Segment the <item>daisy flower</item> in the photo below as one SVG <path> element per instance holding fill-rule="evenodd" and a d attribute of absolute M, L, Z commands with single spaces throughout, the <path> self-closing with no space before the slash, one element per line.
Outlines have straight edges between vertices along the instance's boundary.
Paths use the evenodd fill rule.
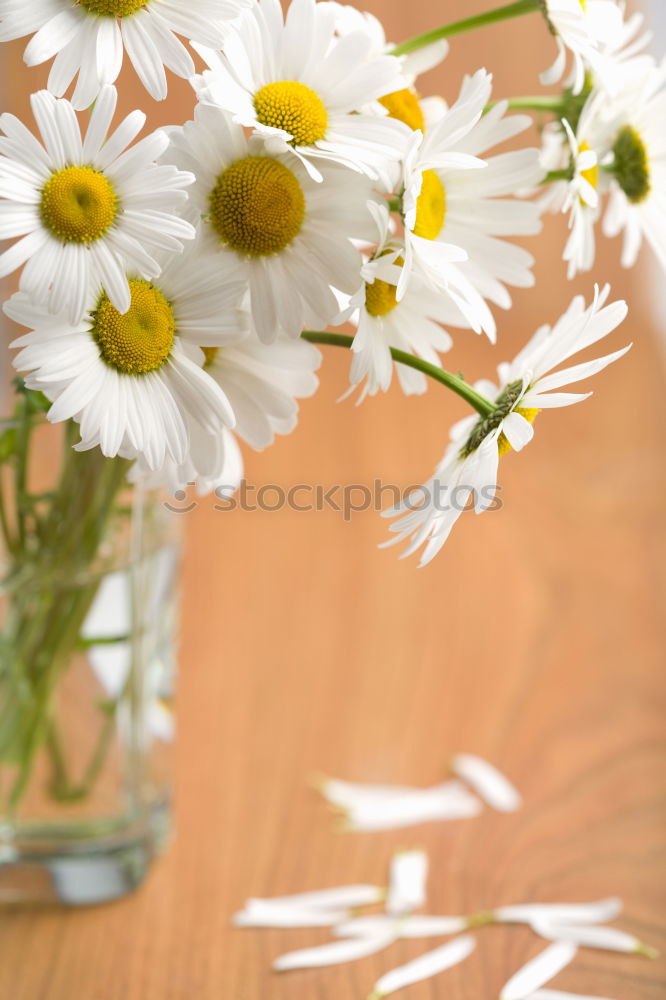
<path fill-rule="evenodd" d="M 5 113 L 0 118 L 0 215 L 0 239 L 22 237 L 0 256 L 0 278 L 26 264 L 20 279 L 20 289 L 54 313 L 66 311 L 72 324 L 82 321 L 90 289 L 103 284 L 113 305 L 123 314 L 130 308 L 130 289 L 126 273 L 127 269 L 148 280 L 159 275 L 160 267 L 152 254 L 157 250 L 182 251 L 182 241 L 194 238 L 195 228 L 178 216 L 187 198 L 185 189 L 195 178 L 171 166 L 157 166 L 155 160 L 167 147 L 168 139 L 164 132 L 155 132 L 127 149 L 144 124 L 145 114 L 135 110 L 107 137 L 118 99 L 114 87 L 103 88 L 82 139 L 76 115 L 69 101 L 56 99 L 45 90 L 31 96 L 31 105 L 42 139 L 41 144 L 15 116 Z"/>
<path fill-rule="evenodd" d="M 234 430 L 213 434 L 201 427 L 191 426 L 191 447 L 184 463 L 177 465 L 171 460 L 147 480 L 149 486 L 166 485 L 173 493 L 194 482 L 200 496 L 215 491 L 220 498 L 231 496 L 239 486 L 244 474 L 243 460 L 237 438 L 260 451 L 273 443 L 276 434 L 290 434 L 297 424 L 299 408 L 297 400 L 310 397 L 316 392 L 319 382 L 315 373 L 321 364 L 321 354 L 314 346 L 302 340 L 293 340 L 283 336 L 271 345 L 263 345 L 251 335 L 239 343 L 224 347 L 205 348 L 205 371 L 219 386 L 229 403 L 235 419 Z"/>
<path fill-rule="evenodd" d="M 322 163 L 336 161 L 376 179 L 403 156 L 408 133 L 402 122 L 363 112 L 368 103 L 404 87 L 399 59 L 372 51 L 372 40 L 366 32 L 354 32 L 339 38 L 335 31 L 335 12 L 314 0 L 293 0 L 284 19 L 279 0 L 259 0 L 235 24 L 221 54 L 210 50 L 198 49 L 210 68 L 196 82 L 199 99 L 232 112 L 235 121 L 267 139 L 268 152 L 299 158 L 314 179 L 321 180 L 321 172 L 311 161 Z"/>
<path fill-rule="evenodd" d="M 249 4 L 249 0 L 188 0 L 187 4 L 172 0 L 28 0 L 0 0 L 0 41 L 7 41 L 35 33 L 24 53 L 25 62 L 32 67 L 55 57 L 48 80 L 48 89 L 56 96 L 63 96 L 78 72 L 78 78 L 71 102 L 76 110 L 83 110 L 91 105 L 105 84 L 113 83 L 119 75 L 125 51 L 142 83 L 153 98 L 163 100 L 167 94 L 165 67 L 187 80 L 196 72 L 191 55 L 176 35 L 216 48 L 224 43 L 226 22 Z"/>
<path fill-rule="evenodd" d="M 370 180 L 333 162 L 324 166 L 325 185 L 314 182 L 299 160 L 288 154 L 270 155 L 260 137 L 247 141 L 242 126 L 234 123 L 230 114 L 219 108 L 199 104 L 193 121 L 172 132 L 168 159 L 197 176 L 188 203 L 192 218 L 204 218 L 202 242 L 218 255 L 222 269 L 228 259 L 240 264 L 250 290 L 250 309 L 254 326 L 262 342 L 271 343 L 281 331 L 298 338 L 305 326 L 323 327 L 336 317 L 340 308 L 332 287 L 349 296 L 357 291 L 362 258 L 351 239 L 372 240 L 372 218 L 366 204 L 373 197 Z"/>
<path fill-rule="evenodd" d="M 469 417 L 458 424 L 451 431 L 451 443 L 435 473 L 425 486 L 395 507 L 382 513 L 387 517 L 401 516 L 390 528 L 397 536 L 384 546 L 410 540 L 404 557 L 425 546 L 421 561 L 422 566 L 431 561 L 443 545 L 470 499 L 474 498 L 476 512 L 481 513 L 490 508 L 495 500 L 499 458 L 512 450 L 520 451 L 534 437 L 533 423 L 540 410 L 579 403 L 590 395 L 555 391 L 596 374 L 624 355 L 631 345 L 595 360 L 553 371 L 572 356 L 603 339 L 622 322 L 627 313 L 626 302 L 619 301 L 606 305 L 610 289 L 608 285 L 600 294 L 597 289 L 593 303 L 587 309 L 581 296 L 574 298 L 568 310 L 553 327 L 543 326 L 511 363 L 498 366 L 499 387 L 481 381 L 476 388 L 494 399 L 493 410 L 486 418 Z"/>
<path fill-rule="evenodd" d="M 666 270 L 666 205 L 664 201 L 666 186 L 666 142 L 663 125 L 666 118 L 666 65 L 661 65 L 626 88 L 619 99 L 611 104 L 606 114 L 609 156 L 607 171 L 611 178 L 609 203 L 602 227 L 606 236 L 624 235 L 622 263 L 626 268 L 635 265 L 644 237 L 650 245 L 662 266 Z"/>
<path fill-rule="evenodd" d="M 486 298 L 503 308 L 510 308 L 511 300 L 505 284 L 526 288 L 535 282 L 530 270 L 533 256 L 500 237 L 535 234 L 542 228 L 537 204 L 505 197 L 535 186 L 543 176 L 537 149 L 525 149 L 480 159 L 488 149 L 524 131 L 531 123 L 529 116 L 505 116 L 507 102 L 501 102 L 484 115 L 490 97 L 492 78 L 484 69 L 471 76 L 465 78 L 458 100 L 426 134 L 416 133 L 405 161 L 403 208 L 406 247 L 405 262 L 398 285 L 398 300 L 404 298 L 412 273 L 420 274 L 432 287 L 446 291 L 465 318 L 465 324 L 494 338 L 496 329 Z"/>
<path fill-rule="evenodd" d="M 357 328 L 352 348 L 353 356 L 350 378 L 352 389 L 366 380 L 358 400 L 359 404 L 369 395 L 388 390 L 392 381 L 394 365 L 390 348 L 397 348 L 416 355 L 436 365 L 440 363 L 439 354 L 449 351 L 453 340 L 440 324 L 465 325 L 464 319 L 447 297 L 434 291 L 417 278 L 412 281 L 401 301 L 397 300 L 397 287 L 404 258 L 404 246 L 390 239 L 389 214 L 385 206 L 370 205 L 380 231 L 379 245 L 373 256 L 362 268 L 363 285 L 351 301 L 349 319 Z M 396 362 L 395 368 L 401 387 L 406 394 L 423 394 L 427 388 L 427 379 L 423 373 Z"/>
<path fill-rule="evenodd" d="M 81 322 L 72 324 L 64 314 L 52 315 L 44 307 L 32 303 L 24 291 L 16 293 L 3 308 L 9 317 L 32 331 L 16 339 L 11 346 L 22 350 L 13 360 L 16 371 L 27 372 L 25 381 L 28 388 L 42 391 L 52 403 L 47 419 L 56 422 L 73 418 L 80 426 L 81 440 L 78 451 L 99 446 L 106 456 L 140 457 L 150 469 L 158 469 L 168 457 L 177 464 L 184 461 L 190 447 L 189 427 L 192 422 L 213 435 L 236 422 L 231 406 L 220 386 L 201 368 L 204 357 L 197 344 L 228 344 L 243 336 L 243 315 L 237 307 L 244 287 L 231 266 L 223 276 L 217 261 L 192 250 L 184 258 L 170 257 L 156 282 L 130 276 L 130 309 L 122 315 L 102 289 Z"/>
<path fill-rule="evenodd" d="M 624 23 L 621 8 L 612 0 L 542 0 L 543 13 L 549 28 L 556 41 L 558 51 L 554 64 L 540 76 L 544 85 L 554 84 L 562 78 L 567 62 L 567 54 L 571 55 L 573 61 L 571 85 L 575 95 L 583 89 L 588 65 L 602 78 L 612 92 L 617 85 L 613 77 L 613 65 L 600 51 L 601 47 L 614 48 L 623 34 Z"/>

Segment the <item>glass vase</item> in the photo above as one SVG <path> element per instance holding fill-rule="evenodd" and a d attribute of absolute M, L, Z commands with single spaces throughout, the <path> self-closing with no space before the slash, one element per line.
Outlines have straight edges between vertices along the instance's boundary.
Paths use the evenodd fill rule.
<path fill-rule="evenodd" d="M 40 413 L 40 399 L 23 389 L 14 420 L 0 424 L 0 822 L 0 904 L 46 901 L 77 905 L 110 901 L 126 894 L 140 885 L 169 831 L 169 750 L 173 735 L 172 695 L 174 682 L 180 521 L 155 494 L 128 485 L 129 462 L 105 458 L 98 449 L 78 453 L 71 445 L 79 438 L 75 425 L 47 426 Z"/>

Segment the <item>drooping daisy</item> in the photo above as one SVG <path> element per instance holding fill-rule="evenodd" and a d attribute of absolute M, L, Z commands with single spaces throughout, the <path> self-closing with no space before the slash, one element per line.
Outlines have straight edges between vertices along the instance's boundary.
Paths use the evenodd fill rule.
<path fill-rule="evenodd" d="M 297 424 L 299 408 L 296 400 L 310 397 L 316 392 L 319 382 L 316 373 L 321 363 L 321 354 L 314 346 L 304 341 L 282 337 L 272 345 L 262 345 L 254 335 L 232 346 L 205 348 L 205 370 L 216 382 L 229 402 L 235 418 L 234 432 L 213 433 L 193 426 L 190 437 L 192 444 L 185 462 L 179 465 L 169 461 L 148 480 L 149 485 L 166 485 L 173 493 L 194 482 L 200 496 L 215 491 L 221 498 L 232 494 L 238 487 L 243 477 L 243 460 L 237 437 L 259 451 L 273 444 L 276 434 L 290 434 Z"/>
<path fill-rule="evenodd" d="M 167 94 L 166 68 L 187 80 L 195 73 L 192 57 L 176 35 L 216 48 L 224 43 L 226 23 L 249 4 L 248 0 L 86 0 L 0 0 L 0 41 L 9 41 L 37 32 L 26 48 L 24 58 L 29 66 L 38 65 L 56 56 L 48 80 L 48 89 L 56 96 L 63 96 L 78 72 L 78 78 L 71 102 L 76 110 L 83 110 L 91 105 L 104 85 L 115 81 L 120 71 L 125 50 L 145 88 L 157 100 L 163 100 Z"/>
<path fill-rule="evenodd" d="M 320 170 L 311 162 L 337 161 L 377 179 L 403 155 L 409 131 L 399 122 L 362 111 L 369 103 L 404 86 L 399 59 L 372 51 L 372 39 L 362 31 L 339 37 L 335 33 L 335 12 L 314 0 L 293 0 L 284 20 L 279 0 L 259 0 L 236 22 L 221 54 L 205 49 L 198 49 L 210 67 L 196 82 L 199 99 L 232 112 L 235 121 L 265 137 L 269 152 L 299 158 L 314 179 L 321 180 Z"/>
<path fill-rule="evenodd" d="M 541 201 L 543 209 L 572 211 L 572 232 L 565 256 L 570 262 L 570 275 L 592 264 L 594 257 L 594 225 L 601 212 L 601 204 L 594 205 L 594 188 L 599 198 L 609 196 L 602 229 L 606 236 L 624 235 L 622 262 L 626 268 L 634 265 L 645 236 L 662 266 L 666 269 L 666 209 L 662 195 L 666 178 L 666 147 L 661 126 L 666 112 L 666 69 L 648 61 L 647 72 L 633 74 L 617 97 L 611 98 L 601 89 L 593 89 L 583 107 L 577 126 L 575 144 L 571 145 L 570 128 L 565 125 L 569 140 L 569 150 L 563 142 L 558 154 L 558 131 L 549 129 L 547 155 L 554 170 L 564 167 L 572 172 L 571 181 L 557 181 Z M 592 162 L 588 149 L 596 156 L 596 167 Z M 589 166 L 581 170 L 581 159 Z M 584 204 L 577 203 L 576 191 Z"/>
<path fill-rule="evenodd" d="M 363 285 L 351 301 L 352 312 L 349 318 L 357 329 L 352 347 L 353 357 L 350 378 L 353 388 L 366 380 L 358 400 L 362 402 L 366 396 L 389 390 L 392 381 L 394 364 L 390 348 L 397 348 L 416 355 L 436 365 L 440 363 L 439 354 L 449 351 L 453 340 L 440 324 L 464 325 L 464 318 L 448 298 L 430 288 L 418 278 L 413 279 L 400 303 L 396 294 L 405 250 L 400 241 L 391 241 L 389 230 L 389 216 L 385 206 L 372 206 L 380 232 L 379 244 L 373 256 L 362 268 Z M 401 386 L 405 394 L 423 394 L 427 388 L 427 379 L 423 373 L 398 363 L 394 365 Z"/>
<path fill-rule="evenodd" d="M 520 451 L 534 436 L 533 422 L 541 409 L 572 405 L 591 395 L 552 391 L 595 375 L 625 354 L 631 345 L 611 354 L 554 372 L 552 370 L 579 352 L 603 339 L 622 322 L 627 313 L 626 303 L 619 301 L 606 305 L 610 289 L 607 285 L 587 309 L 581 296 L 574 298 L 568 310 L 553 327 L 543 326 L 511 363 L 499 366 L 500 386 L 482 382 L 476 388 L 494 399 L 492 412 L 485 418 L 470 417 L 460 422 L 451 430 L 451 443 L 434 475 L 423 487 L 396 507 L 382 513 L 387 517 L 401 516 L 390 528 L 398 536 L 384 545 L 390 545 L 409 539 L 410 543 L 403 557 L 425 546 L 420 565 L 425 565 L 438 553 L 471 498 L 478 514 L 488 510 L 495 500 L 499 458 L 511 450 Z"/>
<path fill-rule="evenodd" d="M 229 344 L 244 336 L 244 315 L 238 307 L 244 286 L 230 265 L 226 275 L 216 260 L 202 256 L 199 251 L 191 251 L 182 258 L 171 256 L 156 282 L 130 276 L 131 306 L 125 314 L 120 314 L 102 289 L 82 321 L 73 325 L 64 314 L 52 315 L 43 307 L 33 304 L 23 291 L 14 295 L 4 307 L 8 317 L 32 330 L 10 345 L 23 350 L 13 359 L 16 370 L 26 373 L 26 386 L 43 392 L 53 404 L 47 415 L 53 423 L 72 418 L 80 425 L 81 441 L 76 447 L 83 451 L 98 446 L 106 456 L 140 457 L 151 470 L 162 466 L 167 456 L 177 464 L 184 462 L 191 445 L 189 430 L 192 422 L 213 435 L 235 424 L 233 411 L 222 389 L 203 369 L 204 356 L 197 344 Z"/>
<path fill-rule="evenodd" d="M 0 197 L 0 239 L 23 237 L 0 256 L 0 278 L 26 264 L 20 279 L 20 289 L 55 313 L 66 311 L 72 324 L 82 320 L 91 289 L 103 284 L 113 305 L 124 314 L 131 304 L 126 270 L 148 280 L 157 276 L 161 270 L 153 255 L 156 250 L 182 251 L 183 241 L 194 238 L 194 227 L 178 215 L 187 199 L 186 188 L 195 177 L 172 166 L 158 166 L 154 161 L 169 144 L 165 132 L 155 132 L 126 149 L 142 127 L 146 116 L 140 111 L 132 112 L 107 139 L 117 100 L 116 90 L 109 85 L 101 91 L 83 140 L 71 102 L 56 99 L 45 90 L 31 96 L 31 106 L 44 143 L 40 143 L 17 118 L 9 114 L 0 115 Z"/>
<path fill-rule="evenodd" d="M 616 83 L 613 78 L 612 64 L 601 52 L 601 47 L 614 48 L 623 34 L 623 17 L 621 8 L 612 0 L 542 0 L 543 13 L 549 28 L 556 41 L 558 51 L 554 64 L 541 75 L 541 82 L 546 86 L 562 79 L 567 62 L 567 53 L 571 55 L 573 61 L 571 83 L 574 94 L 580 93 L 584 85 L 586 71 L 588 64 L 607 83 L 610 90 L 615 90 Z"/>
<path fill-rule="evenodd" d="M 482 69 L 473 76 L 465 78 L 458 100 L 424 136 L 416 132 L 406 159 L 403 201 L 406 249 L 405 262 L 398 286 L 398 301 L 405 295 L 412 273 L 417 273 L 434 287 L 446 291 L 472 328 L 494 338 L 496 327 L 486 299 L 505 309 L 512 305 L 506 284 L 524 288 L 535 283 L 530 269 L 534 259 L 527 251 L 505 241 L 502 236 L 536 234 L 541 228 L 538 204 L 505 197 L 536 185 L 543 175 L 537 149 L 525 149 L 480 159 L 487 150 L 524 130 L 532 123 L 528 116 L 505 116 L 506 102 L 502 102 L 483 115 L 490 97 L 492 77 Z"/>
<path fill-rule="evenodd" d="M 666 203 L 663 196 L 666 186 L 666 143 L 664 124 L 666 120 L 666 66 L 662 64 L 624 89 L 622 96 L 608 106 L 606 117 L 607 146 L 609 150 L 606 170 L 611 179 L 609 204 L 603 222 L 604 234 L 611 237 L 622 233 L 624 237 L 622 256 L 622 265 L 629 268 L 635 264 L 644 238 L 648 241 L 663 268 L 666 269 Z"/>
<path fill-rule="evenodd" d="M 254 325 L 261 340 L 270 344 L 281 331 L 298 338 L 305 326 L 325 327 L 340 310 L 332 286 L 349 296 L 357 290 L 362 258 L 351 239 L 372 240 L 373 222 L 366 203 L 372 198 L 371 181 L 333 162 L 323 167 L 324 185 L 314 182 L 298 159 L 287 154 L 269 155 L 261 138 L 247 140 L 242 127 L 233 122 L 230 114 L 217 107 L 198 105 L 194 121 L 172 131 L 168 158 L 180 167 L 195 172 L 196 182 L 189 191 L 188 211 L 204 220 L 202 243 L 218 254 L 222 269 L 228 258 L 241 263 L 250 291 L 250 308 Z"/>

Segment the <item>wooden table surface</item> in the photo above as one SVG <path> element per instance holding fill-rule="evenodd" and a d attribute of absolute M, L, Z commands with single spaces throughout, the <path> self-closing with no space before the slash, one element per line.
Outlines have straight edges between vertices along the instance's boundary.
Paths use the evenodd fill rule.
<path fill-rule="evenodd" d="M 609 280 L 633 305 L 631 318 L 609 346 L 636 342 L 629 357 L 596 380 L 594 398 L 582 406 L 540 416 L 534 445 L 502 462 L 503 510 L 481 518 L 465 515 L 442 555 L 425 571 L 376 548 L 387 528 L 374 510 L 358 514 L 347 524 L 337 513 L 218 513 L 206 499 L 187 519 L 188 540 L 175 782 L 177 837 L 139 894 L 119 904 L 85 911 L 15 910 L 0 914 L 0 999 L 12 1000 L 363 1000 L 378 975 L 427 949 L 428 942 L 399 942 L 383 955 L 344 967 L 279 975 L 269 972 L 270 961 L 284 951 L 326 940 L 326 931 L 236 931 L 229 917 L 249 895 L 281 894 L 357 881 L 383 882 L 395 848 L 423 845 L 430 854 L 429 913 L 465 913 L 521 901 L 588 900 L 619 894 L 626 904 L 621 926 L 666 950 L 666 756 L 664 750 L 664 415 L 663 351 L 648 283 L 657 281 L 647 253 L 633 275 L 619 272 L 617 244 L 603 243 L 595 274 L 574 284 L 589 294 L 593 280 Z M 442 452 L 448 427 L 465 409 L 436 386 L 422 399 L 406 399 L 397 391 L 361 407 L 335 402 L 345 386 L 348 358 L 328 349 L 319 396 L 305 403 L 298 431 L 262 455 L 247 454 L 248 479 L 256 484 L 421 482 Z M 428 784 L 442 779 L 454 751 L 478 752 L 504 769 L 525 795 L 521 812 L 379 834 L 342 834 L 308 781 L 316 771 L 356 780 Z M 558 316 L 572 295 L 560 259 L 564 227 L 549 219 L 545 236 L 536 242 L 538 288 L 515 294 L 516 310 L 500 320 L 501 346 L 495 350 L 474 335 L 460 335 L 452 364 L 473 378 L 492 374 L 538 324 Z M 445 66 L 425 80 L 424 90 L 454 96 L 461 73 L 485 64 L 496 72 L 498 95 L 531 92 L 551 53 L 537 17 L 457 41 Z M 461 967 L 404 993 L 412 999 L 492 1000 L 507 977 L 540 946 L 526 928 L 488 928 L 478 933 L 478 953 Z M 664 962 L 585 950 L 557 982 L 558 988 L 627 1000 L 657 1000 L 666 994 Z M 376 0 L 366 5 L 384 17 L 394 39 L 484 6 L 480 3 Z M 7 48 L 14 85 L 5 106 L 24 110 L 26 89 L 41 85 L 43 73 L 19 69 L 19 47 Z M 191 113 L 188 87 L 175 85 L 168 105 L 155 107 L 154 121 L 183 120 Z"/>

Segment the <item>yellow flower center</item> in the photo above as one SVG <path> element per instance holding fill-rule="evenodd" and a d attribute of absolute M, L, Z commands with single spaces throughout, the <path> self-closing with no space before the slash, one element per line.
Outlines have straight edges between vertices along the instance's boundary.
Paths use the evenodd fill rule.
<path fill-rule="evenodd" d="M 426 170 L 423 174 L 421 191 L 417 201 L 416 221 L 413 232 L 418 236 L 430 240 L 435 240 L 439 235 L 444 225 L 446 213 L 446 194 L 444 186 L 437 173 L 433 170 Z"/>
<path fill-rule="evenodd" d="M 582 171 L 581 170 L 581 175 L 595 190 L 598 188 L 599 172 L 598 164 L 595 164 L 594 166 Z M 590 151 L 591 147 L 584 141 L 579 148 L 579 153 Z M 583 199 L 581 197 L 581 202 L 585 203 Z"/>
<path fill-rule="evenodd" d="M 105 175 L 87 166 L 70 166 L 52 174 L 42 189 L 40 211 L 43 223 L 52 234 L 66 242 L 91 243 L 103 236 L 115 220 L 118 210 L 118 198 L 112 185 Z"/>
<path fill-rule="evenodd" d="M 395 309 L 398 304 L 396 296 L 397 289 L 396 286 L 377 278 L 373 283 L 366 283 L 366 293 L 365 306 L 366 310 L 371 316 L 379 318 L 387 315 Z"/>
<path fill-rule="evenodd" d="M 534 422 L 540 411 L 539 409 L 529 408 L 516 408 L 515 412 L 519 414 L 531 424 Z M 511 445 L 505 435 L 501 433 L 498 439 L 498 447 L 499 457 L 502 457 L 513 450 Z"/>
<path fill-rule="evenodd" d="M 263 256 L 277 253 L 285 249 L 299 233 L 305 217 L 305 196 L 296 175 L 278 160 L 262 156 L 251 156 L 240 160 L 228 167 L 219 177 L 209 199 L 211 222 L 221 240 L 238 253 L 253 256 Z"/>
<path fill-rule="evenodd" d="M 79 0 L 79 5 L 84 9 L 90 13 L 102 16 L 119 17 L 125 17 L 134 14 L 143 7 L 147 6 L 148 0 Z"/>
<path fill-rule="evenodd" d="M 311 145 L 324 138 L 328 124 L 328 113 L 322 101 L 312 89 L 297 81 L 285 81 L 264 85 L 254 97 L 254 105 L 258 120 L 261 124 L 284 130 L 292 136 L 294 145 Z"/>
<path fill-rule="evenodd" d="M 91 333 L 98 345 L 102 359 L 108 365 L 125 375 L 144 375 L 158 370 L 169 357 L 175 336 L 175 320 L 172 307 L 161 291 L 147 281 L 136 279 L 130 280 L 131 306 L 127 313 L 121 315 L 104 292 L 92 316 Z"/>
<path fill-rule="evenodd" d="M 587 0 L 579 0 L 580 5 L 584 13 L 587 9 Z"/>
<path fill-rule="evenodd" d="M 388 116 L 404 123 L 412 129 L 425 131 L 425 120 L 417 94 L 410 89 L 403 89 L 381 97 L 379 101 L 388 111 Z"/>

